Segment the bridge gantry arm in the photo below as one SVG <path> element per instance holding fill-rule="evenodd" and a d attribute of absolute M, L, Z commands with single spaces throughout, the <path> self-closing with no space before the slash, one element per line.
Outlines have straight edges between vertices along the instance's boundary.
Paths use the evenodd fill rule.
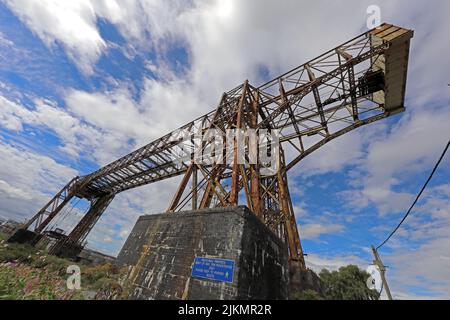
<path fill-rule="evenodd" d="M 403 100 L 399 101 L 392 100 L 387 102 L 398 102 L 398 105 L 388 104 L 379 94 L 376 98 L 371 90 L 385 88 L 383 83 L 366 83 L 367 89 L 361 88 L 363 84 L 360 79 L 366 77 L 375 81 L 382 81 L 383 77 L 377 78 L 373 73 L 380 70 L 384 76 L 386 63 L 385 53 L 394 47 L 401 47 L 406 55 L 409 48 L 409 40 L 412 36 L 412 31 L 389 25 L 385 25 L 379 29 L 369 31 L 341 45 L 297 68 L 257 88 L 251 87 L 251 91 L 258 91 L 259 101 L 258 113 L 259 117 L 258 128 L 278 128 L 282 134 L 282 141 L 304 140 L 313 135 L 322 135 L 324 139 L 338 126 L 353 125 L 370 114 L 387 112 L 391 114 L 400 111 L 403 106 Z M 83 196 L 98 195 L 112 192 L 116 193 L 185 173 L 189 165 L 177 156 L 185 151 L 181 149 L 182 143 L 189 139 L 192 133 L 210 128 L 213 121 L 216 128 L 226 128 L 222 125 L 238 113 L 233 109 L 239 98 L 239 94 L 242 89 L 242 85 L 226 93 L 227 98 L 222 109 L 229 108 L 226 112 L 217 114 L 213 111 L 121 158 L 87 176 L 90 181 Z M 404 92 L 398 92 L 399 97 L 404 97 Z M 377 43 L 377 34 L 382 35 Z M 297 127 L 295 134 L 290 129 Z M 284 93 L 280 94 L 280 85 Z M 356 108 L 359 103 L 362 109 Z M 305 148 L 299 144 L 299 149 Z"/>

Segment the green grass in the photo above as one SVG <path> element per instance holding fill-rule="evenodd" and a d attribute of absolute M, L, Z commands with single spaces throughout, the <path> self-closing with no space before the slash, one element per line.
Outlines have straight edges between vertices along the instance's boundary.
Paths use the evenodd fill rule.
<path fill-rule="evenodd" d="M 1 232 L 0 233 L 0 243 L 2 240 L 6 240 L 7 239 L 7 235 Z"/>
<path fill-rule="evenodd" d="M 6 243 L 4 234 L 0 234 L 0 299 L 16 300 L 27 299 L 52 300 L 83 299 L 83 292 L 88 291 L 98 292 L 107 296 L 112 292 L 114 293 L 121 292 L 121 287 L 119 283 L 121 273 L 114 265 L 108 264 L 104 264 L 96 266 L 91 266 L 50 255 L 46 251 L 37 249 L 28 245 Z M 67 290 L 66 281 L 69 275 L 67 272 L 67 266 L 77 264 L 81 270 L 81 282 L 82 290 Z"/>
<path fill-rule="evenodd" d="M 15 264 L 11 263 L 0 266 L 0 299 L 15 300 L 57 300 L 82 299 L 82 292 L 70 290 L 66 289 L 66 280 L 60 277 L 55 272 L 50 272 L 46 269 L 38 269 L 27 266 L 23 264 Z"/>

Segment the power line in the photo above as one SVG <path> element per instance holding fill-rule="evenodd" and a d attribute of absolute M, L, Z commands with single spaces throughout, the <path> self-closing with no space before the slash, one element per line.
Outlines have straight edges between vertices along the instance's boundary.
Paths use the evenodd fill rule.
<path fill-rule="evenodd" d="M 414 201 L 409 209 L 403 218 L 398 225 L 391 233 L 376 249 L 377 250 L 383 246 L 395 233 L 406 219 L 417 202 L 425 189 L 432 178 L 437 169 L 445 155 L 448 149 L 450 144 L 450 140 L 449 140 L 443 152 L 435 166 L 432 171 L 429 177 L 419 193 L 416 197 Z"/>

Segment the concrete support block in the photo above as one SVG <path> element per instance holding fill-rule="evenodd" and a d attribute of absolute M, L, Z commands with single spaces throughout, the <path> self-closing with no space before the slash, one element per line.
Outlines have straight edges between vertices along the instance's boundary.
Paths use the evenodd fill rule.
<path fill-rule="evenodd" d="M 33 246 L 42 239 L 42 235 L 26 229 L 17 229 L 11 236 L 8 240 L 9 244 L 10 243 L 28 244 Z"/>
<path fill-rule="evenodd" d="M 211 209 L 168 214 L 148 215 L 140 217 L 117 258 L 119 266 L 128 267 L 128 276 L 131 283 L 130 299 L 288 299 L 289 274 L 287 250 L 286 245 L 253 214 L 245 206 L 231 208 Z M 192 275 L 192 269 L 196 258 L 225 259 L 234 261 L 233 281 L 229 282 L 200 278 Z"/>

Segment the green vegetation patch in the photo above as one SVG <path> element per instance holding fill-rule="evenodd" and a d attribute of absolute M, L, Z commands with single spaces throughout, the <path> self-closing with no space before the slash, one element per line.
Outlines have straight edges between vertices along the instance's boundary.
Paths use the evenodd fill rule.
<path fill-rule="evenodd" d="M 27 299 L 34 300 L 55 300 L 84 299 L 88 296 L 92 299 L 121 299 L 122 289 L 120 283 L 120 270 L 112 264 L 104 264 L 93 266 L 50 255 L 44 250 L 40 250 L 28 245 L 6 243 L 5 236 L 1 234 L 0 245 L 0 299 L 17 300 Z M 68 290 L 67 285 L 67 280 L 70 275 L 66 269 L 71 265 L 77 265 L 81 271 L 81 290 Z"/>

